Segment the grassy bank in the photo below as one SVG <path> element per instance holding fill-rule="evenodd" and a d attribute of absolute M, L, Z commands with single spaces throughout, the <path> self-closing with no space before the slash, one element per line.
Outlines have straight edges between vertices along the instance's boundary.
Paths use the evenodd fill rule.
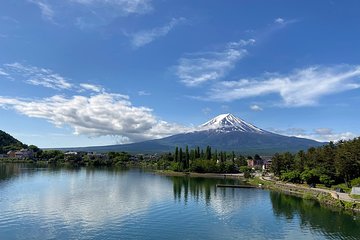
<path fill-rule="evenodd" d="M 291 195 L 295 195 L 303 198 L 304 199 L 310 199 L 318 201 L 321 205 L 329 207 L 334 208 L 334 207 L 340 210 L 344 210 L 350 212 L 360 212 L 360 203 L 351 201 L 344 201 L 337 198 L 336 193 L 334 197 L 330 192 L 321 191 L 321 189 L 311 188 L 300 185 L 292 184 L 288 184 L 280 182 L 269 181 L 258 178 L 254 178 L 249 180 L 248 182 L 255 185 L 262 184 L 264 188 L 266 188 L 274 191 L 278 191 L 287 194 Z"/>

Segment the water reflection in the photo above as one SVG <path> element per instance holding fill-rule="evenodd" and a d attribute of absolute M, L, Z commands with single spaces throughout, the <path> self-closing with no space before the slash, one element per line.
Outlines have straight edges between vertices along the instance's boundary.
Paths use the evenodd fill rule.
<path fill-rule="evenodd" d="M 184 199 L 184 203 L 188 201 L 189 195 L 197 201 L 201 198 L 205 198 L 206 204 L 210 204 L 212 192 L 216 195 L 217 191 L 221 191 L 225 195 L 227 191 L 223 187 L 222 189 L 216 188 L 216 184 L 230 184 L 234 185 L 244 183 L 240 180 L 232 179 L 220 179 L 212 178 L 190 177 L 184 177 L 174 176 L 176 177 L 171 177 L 173 184 L 174 199 L 179 200 Z"/>
<path fill-rule="evenodd" d="M 341 213 L 334 213 L 314 202 L 258 189 L 239 189 L 217 188 L 215 184 L 239 184 L 239 180 L 159 176 L 154 174 L 135 169 L 128 170 L 120 169 L 100 169 L 82 168 L 75 169 L 53 168 L 33 168 L 20 164 L 0 165 L 0 239 L 7 239 L 78 239 L 166 239 L 170 237 L 174 239 L 323 239 L 335 238 L 348 239 L 359 239 L 360 228 L 359 221 Z"/>
<path fill-rule="evenodd" d="M 143 214 L 153 202 L 161 201 L 165 196 L 163 190 L 167 184 L 158 178 L 143 174 L 139 171 L 125 171 L 121 169 L 53 169 L 49 171 L 32 170 L 23 168 L 23 166 L 11 166 L 1 169 L 7 173 L 7 178 L 13 177 L 11 185 L 3 190 L 2 196 L 18 196 L 16 201 L 3 201 L 2 206 L 5 210 L 3 217 L 11 213 L 21 214 L 24 219 L 28 218 L 30 222 L 45 218 L 47 222 L 52 222 L 56 219 L 62 219 L 62 222 L 71 225 L 99 226 L 113 219 L 125 219 L 128 215 L 133 217 Z"/>
<path fill-rule="evenodd" d="M 300 225 L 303 229 L 311 227 L 314 231 L 320 231 L 325 235 L 331 238 L 337 239 L 346 237 L 346 239 L 360 239 L 360 220 L 357 220 L 357 217 L 349 214 L 342 214 L 331 210 L 327 208 L 321 207 L 319 203 L 311 200 L 306 200 L 296 197 L 274 192 L 270 192 L 270 198 L 275 216 L 279 217 L 283 217 L 289 220 L 296 218 L 300 218 Z"/>
<path fill-rule="evenodd" d="M 19 174 L 21 170 L 22 169 L 18 166 L 20 165 L 10 164 L 1 164 L 0 162 L 0 184 L 3 181 L 7 180 Z"/>
<path fill-rule="evenodd" d="M 34 164 L 18 163 L 14 164 L 6 163 L 0 163 L 0 185 L 5 184 L 10 180 L 14 178 L 18 178 L 21 177 L 34 175 L 37 171 L 46 170 L 47 170 L 47 168 L 43 166 L 40 165 L 38 166 Z"/>
<path fill-rule="evenodd" d="M 205 204 L 207 208 L 212 210 L 212 213 L 220 219 L 228 219 L 238 214 L 250 215 L 251 213 L 248 209 L 255 208 L 257 212 L 258 210 L 265 211 L 263 208 L 268 205 L 263 201 L 265 192 L 257 189 L 250 189 L 228 188 L 216 187 L 217 184 L 224 184 L 233 185 L 246 184 L 240 179 L 228 179 L 185 177 L 172 177 L 174 199 L 179 202 L 183 201 L 186 205 L 189 201 L 201 204 Z"/>

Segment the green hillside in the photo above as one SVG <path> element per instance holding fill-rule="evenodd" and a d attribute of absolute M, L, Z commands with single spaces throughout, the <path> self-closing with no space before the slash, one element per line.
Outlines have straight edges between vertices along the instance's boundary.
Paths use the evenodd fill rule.
<path fill-rule="evenodd" d="M 5 132 L 0 130 L 0 154 L 3 153 L 5 153 L 10 150 L 18 150 L 27 146 L 21 142 Z"/>

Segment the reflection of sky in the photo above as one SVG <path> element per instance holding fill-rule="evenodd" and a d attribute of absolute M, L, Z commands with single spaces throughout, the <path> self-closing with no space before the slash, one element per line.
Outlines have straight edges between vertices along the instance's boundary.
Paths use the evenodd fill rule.
<path fill-rule="evenodd" d="M 213 239 L 221 239 L 224 232 L 227 232 L 233 239 L 326 239 L 326 232 L 324 232 L 316 226 L 309 225 L 305 227 L 301 225 L 301 220 L 300 216 L 296 214 L 290 219 L 283 216 L 274 216 L 271 199 L 269 197 L 269 191 L 254 189 L 241 189 L 219 188 L 212 188 L 210 199 L 207 204 L 204 194 L 201 190 L 199 198 L 192 198 L 196 201 L 187 202 L 188 207 L 192 212 L 194 217 L 198 208 L 205 205 L 208 206 L 206 213 L 198 213 L 200 216 L 206 214 L 206 218 L 210 221 L 213 227 L 209 227 L 206 231 L 209 235 L 213 236 Z M 181 196 L 184 197 L 184 192 Z"/>
<path fill-rule="evenodd" d="M 225 223 L 230 228 L 237 229 L 239 234 L 247 232 L 243 238 L 250 239 L 264 239 L 264 235 L 270 239 L 278 237 L 280 236 L 277 234 L 283 231 L 282 227 L 277 225 L 276 219 L 273 218 L 272 213 L 272 209 L 270 200 L 267 196 L 269 192 L 255 189 L 224 189 L 218 188 L 216 193 L 212 194 L 210 205 L 213 212 L 219 220 Z M 273 231 L 276 227 L 279 232 L 277 233 Z"/>
<path fill-rule="evenodd" d="M 90 171 L 84 169 L 80 171 L 70 171 L 64 170 L 52 172 L 47 170 L 24 173 L 7 181 L 7 184 L 0 186 L 0 239 L 78 239 L 232 239 L 325 239 L 328 233 L 310 224 L 304 224 L 300 215 L 296 212 L 291 217 L 273 212 L 272 200 L 268 191 L 256 189 L 234 189 L 216 188 L 214 181 L 181 181 L 185 179 L 172 180 L 166 177 L 142 173 L 136 170 L 122 172 L 100 171 Z M 173 194 L 176 189 L 173 184 L 182 189 L 180 197 Z M 188 184 L 188 196 L 185 200 L 185 189 L 184 184 Z M 337 236 L 343 236 L 341 231 Z M 340 216 L 338 220 L 345 219 Z"/>
<path fill-rule="evenodd" d="M 41 218 L 50 221 L 54 219 L 61 219 L 66 224 L 83 224 L 89 226 L 96 226 L 115 219 L 119 221 L 129 215 L 133 216 L 140 215 L 145 212 L 153 203 L 165 200 L 172 197 L 172 191 L 167 194 L 166 189 L 170 189 L 167 185 L 172 183 L 164 181 L 158 177 L 132 172 L 129 174 L 102 172 L 101 171 L 91 172 L 82 171 L 75 174 L 65 171 L 55 173 L 42 172 L 32 177 L 24 177 L 16 179 L 12 184 L 1 190 L 5 194 L 12 197 L 1 204 L 6 211 L 17 214 L 21 214 L 25 216 Z"/>

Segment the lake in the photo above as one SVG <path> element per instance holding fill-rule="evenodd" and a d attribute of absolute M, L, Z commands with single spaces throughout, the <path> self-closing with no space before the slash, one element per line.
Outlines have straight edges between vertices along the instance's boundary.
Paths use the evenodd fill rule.
<path fill-rule="evenodd" d="M 232 189 L 216 188 L 217 183 L 235 184 L 235 180 L 159 176 L 153 173 L 137 169 L 94 169 L 36 168 L 32 165 L 16 164 L 0 164 L 0 239 L 360 239 L 360 217 L 338 212 L 322 207 L 316 202 L 261 189 Z"/>

